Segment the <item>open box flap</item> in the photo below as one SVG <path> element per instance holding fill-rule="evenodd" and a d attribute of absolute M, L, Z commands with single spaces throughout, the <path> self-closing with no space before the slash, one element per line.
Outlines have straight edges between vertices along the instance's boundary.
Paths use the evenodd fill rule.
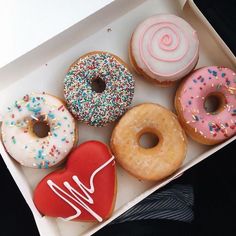
<path fill-rule="evenodd" d="M 1 50 L 0 68 L 23 55 L 39 45 L 70 27 L 74 24 L 86 18 L 104 7 L 115 0 L 106 0 L 86 1 L 86 5 L 84 0 L 74 0 L 68 1 L 59 0 L 55 3 L 54 1 L 14 1 L 11 0 L 0 3 L 1 13 L 0 17 L 1 39 L 0 52 Z"/>

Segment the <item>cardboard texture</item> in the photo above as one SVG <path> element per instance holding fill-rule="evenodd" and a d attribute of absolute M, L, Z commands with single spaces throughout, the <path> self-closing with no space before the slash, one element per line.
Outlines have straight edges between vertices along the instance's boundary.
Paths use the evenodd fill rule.
<path fill-rule="evenodd" d="M 197 30 L 200 41 L 200 57 L 197 67 L 212 65 L 224 65 L 235 70 L 235 66 L 226 55 L 207 27 L 202 24 L 189 5 L 185 5 L 186 1 L 164 0 L 137 0 L 133 1 L 115 1 L 46 42 L 23 56 L 0 69 L 1 82 L 0 87 L 0 114 L 5 111 L 6 107 L 16 99 L 27 93 L 36 92 L 46 92 L 63 98 L 63 80 L 69 66 L 80 56 L 89 51 L 100 50 L 112 52 L 128 63 L 128 46 L 131 35 L 138 23 L 150 16 L 159 13 L 173 13 L 184 18 Z M 234 137 L 218 146 L 205 146 L 188 139 L 188 148 L 187 157 L 182 166 L 175 174 L 160 182 L 140 181 L 130 175 L 118 165 L 118 178 L 117 199 L 115 209 L 111 218 L 102 223 L 67 222 L 42 216 L 35 207 L 32 200 L 33 191 L 38 182 L 46 175 L 55 169 L 39 170 L 22 167 L 8 156 L 0 142 L 0 152 L 15 181 L 32 211 L 41 235 L 46 236 L 65 236 L 90 235 L 106 225 L 121 214 L 153 192 L 178 177 L 188 169 L 195 165 L 226 145 L 236 139 Z M 173 102 L 176 86 L 169 88 L 160 88 L 135 75 L 136 85 L 135 95 L 132 106 L 143 102 L 153 102 L 158 103 L 174 111 Z M 93 128 L 79 123 L 79 143 L 92 139 L 99 140 L 108 144 L 114 124 L 101 128 Z"/>

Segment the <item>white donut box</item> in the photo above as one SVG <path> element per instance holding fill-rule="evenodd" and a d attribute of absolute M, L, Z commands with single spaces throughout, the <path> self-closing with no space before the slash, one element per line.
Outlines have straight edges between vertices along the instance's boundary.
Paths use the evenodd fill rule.
<path fill-rule="evenodd" d="M 99 10 L 88 16 L 27 53 L 1 68 L 0 69 L 0 115 L 7 106 L 16 99 L 27 93 L 44 91 L 57 96 L 63 98 L 63 79 L 69 65 L 81 55 L 89 51 L 100 50 L 112 52 L 128 62 L 128 46 L 131 34 L 138 23 L 150 16 L 159 13 L 173 13 L 186 19 L 197 31 L 200 41 L 200 58 L 196 68 L 208 65 L 222 65 L 236 70 L 236 58 L 200 12 L 192 0 L 136 0 L 130 1 L 120 0 L 114 1 L 110 0 Z M 219 145 L 215 146 L 200 145 L 189 138 L 187 157 L 180 169 L 170 177 L 160 182 L 152 182 L 140 181 L 130 175 L 118 165 L 118 178 L 117 199 L 114 211 L 111 218 L 104 222 L 100 223 L 66 222 L 60 219 L 46 217 L 41 215 L 36 209 L 32 200 L 33 191 L 38 182 L 54 169 L 42 170 L 32 169 L 23 167 L 10 158 L 0 142 L 0 152 L 11 174 L 32 211 L 41 236 L 68 236 L 91 235 L 103 227 L 153 192 L 180 176 L 187 170 L 236 139 L 235 136 Z M 174 111 L 173 102 L 176 87 L 166 88 L 157 87 L 135 75 L 136 87 L 134 99 L 132 105 L 144 102 L 151 102 L 158 103 Z M 108 143 L 114 124 L 104 128 L 93 128 L 79 123 L 79 143 L 93 139 Z"/>

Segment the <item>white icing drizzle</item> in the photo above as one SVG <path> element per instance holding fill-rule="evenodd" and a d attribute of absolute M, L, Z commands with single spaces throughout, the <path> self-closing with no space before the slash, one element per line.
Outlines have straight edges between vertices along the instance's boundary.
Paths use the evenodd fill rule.
<path fill-rule="evenodd" d="M 83 208 L 88 212 L 96 219 L 101 223 L 103 219 L 86 204 L 86 202 L 90 204 L 94 204 L 94 200 L 91 196 L 95 191 L 94 183 L 94 179 L 97 173 L 98 173 L 107 166 L 114 160 L 114 156 L 112 156 L 108 161 L 103 164 L 93 172 L 90 178 L 90 184 L 89 188 L 84 185 L 79 179 L 76 175 L 72 176 L 73 181 L 77 184 L 80 189 L 84 194 L 84 196 L 75 189 L 66 181 L 63 183 L 70 193 L 67 193 L 51 180 L 47 180 L 48 185 L 54 193 L 64 201 L 76 211 L 76 214 L 66 218 L 63 218 L 64 220 L 69 221 L 74 219 L 80 216 L 81 212 L 81 210 L 74 204 L 73 204 L 71 200 L 75 202 Z M 62 193 L 68 197 L 69 198 L 63 197 Z"/>

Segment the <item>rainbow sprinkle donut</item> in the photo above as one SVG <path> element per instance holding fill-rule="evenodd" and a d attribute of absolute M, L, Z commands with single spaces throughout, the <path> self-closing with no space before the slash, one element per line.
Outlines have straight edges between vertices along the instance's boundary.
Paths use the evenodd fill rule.
<path fill-rule="evenodd" d="M 134 89 L 135 83 L 132 75 L 127 68 L 124 62 L 118 57 L 110 53 L 99 51 L 94 52 L 82 56 L 71 66 L 64 80 L 64 93 L 68 108 L 75 117 L 80 121 L 92 126 L 101 127 L 106 125 L 116 120 L 124 113 L 131 103 L 134 93 Z"/>
<path fill-rule="evenodd" d="M 199 69 L 195 71 L 184 80 L 177 91 L 175 99 L 175 106 L 180 120 L 187 133 L 195 140 L 204 144 L 210 145 L 219 143 L 235 135 L 236 133 L 236 76 L 235 72 L 228 68 L 213 66 L 212 66 Z"/>
<path fill-rule="evenodd" d="M 77 136 L 76 131 L 75 120 L 66 108 L 61 100 L 53 96 L 46 94 L 33 94 L 29 95 L 25 95 L 22 99 L 15 101 L 14 105 L 8 108 L 8 110 L 4 116 L 1 129 L 3 143 L 10 156 L 24 166 L 41 169 L 51 167 L 60 164 L 65 158 L 76 143 Z"/>

